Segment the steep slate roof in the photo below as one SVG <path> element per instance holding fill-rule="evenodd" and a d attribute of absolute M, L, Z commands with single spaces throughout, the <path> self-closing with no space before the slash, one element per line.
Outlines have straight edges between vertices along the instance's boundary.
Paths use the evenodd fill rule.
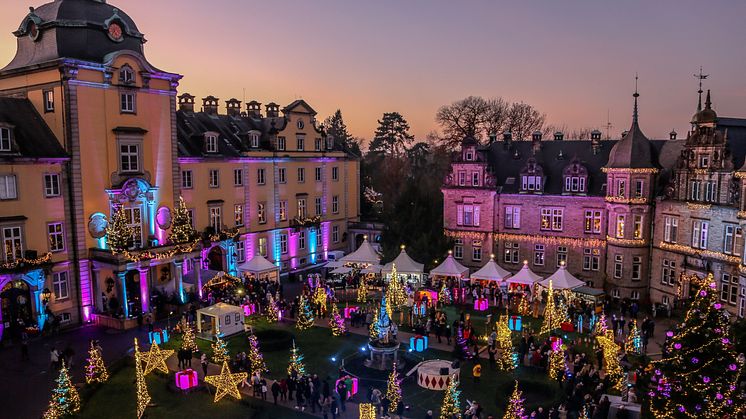
<path fill-rule="evenodd" d="M 743 167 L 746 163 L 746 119 L 742 118 L 718 117 L 716 128 L 717 129 L 726 133 L 726 140 L 734 163 L 734 167 L 739 168 Z"/>
<path fill-rule="evenodd" d="M 14 152 L 8 153 L 0 153 L 0 158 L 15 157 L 40 158 L 64 158 L 68 156 L 63 148 L 42 118 L 28 99 L 10 98 L 0 98 L 0 122 L 6 123 L 13 126 L 12 137 L 19 153 Z"/>

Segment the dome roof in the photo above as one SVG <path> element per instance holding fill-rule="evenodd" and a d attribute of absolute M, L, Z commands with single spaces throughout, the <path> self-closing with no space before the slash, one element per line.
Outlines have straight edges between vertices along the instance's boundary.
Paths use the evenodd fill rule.
<path fill-rule="evenodd" d="M 715 111 L 711 108 L 711 98 L 710 91 L 708 89 L 705 104 L 705 108 L 701 110 L 694 114 L 691 123 L 696 125 L 709 124 L 713 124 L 717 122 L 717 115 Z M 701 95 L 700 100 L 701 102 Z"/>
<path fill-rule="evenodd" d="M 635 101 L 632 126 L 625 134 L 621 140 L 616 143 L 610 152 L 607 168 L 654 168 L 656 167 L 652 145 L 648 138 L 643 134 L 638 124 L 637 98 L 640 94 L 634 93 Z"/>
<path fill-rule="evenodd" d="M 17 38 L 17 50 L 14 59 L 2 71 L 17 69 L 63 58 L 80 60 L 99 63 L 105 62 L 110 54 L 125 50 L 143 55 L 144 34 L 140 33 L 135 23 L 128 15 L 104 0 L 56 0 L 36 8 L 30 8 L 30 12 L 23 19 L 18 30 L 13 33 Z"/>

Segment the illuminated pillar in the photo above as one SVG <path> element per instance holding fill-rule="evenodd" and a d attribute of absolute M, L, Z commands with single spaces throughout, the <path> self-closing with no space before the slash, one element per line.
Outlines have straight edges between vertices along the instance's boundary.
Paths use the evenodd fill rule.
<path fill-rule="evenodd" d="M 46 316 L 41 296 L 42 291 L 41 289 L 37 289 L 33 291 L 34 300 L 34 304 L 37 315 L 37 322 L 39 330 L 42 330 L 45 323 Z"/>
<path fill-rule="evenodd" d="M 177 293 L 179 297 L 179 301 L 183 304 L 185 301 L 183 287 L 183 260 L 176 260 L 172 263 L 174 263 L 175 278 L 175 288 Z M 198 280 L 198 286 L 201 281 Z M 199 273 L 198 276 L 199 279 Z"/>
<path fill-rule="evenodd" d="M 149 300 L 150 296 L 149 289 L 149 280 L 148 276 L 150 268 L 149 266 L 142 266 L 138 268 L 140 285 L 141 309 L 143 314 L 149 312 Z"/>
<path fill-rule="evenodd" d="M 198 257 L 194 259 L 194 265 L 196 272 L 197 281 L 198 293 L 199 297 L 202 298 L 202 258 Z"/>
<path fill-rule="evenodd" d="M 129 318 L 129 308 L 127 292 L 126 283 L 126 271 L 116 272 L 117 277 L 120 281 L 122 290 L 121 303 L 123 308 L 124 314 L 125 319 Z"/>

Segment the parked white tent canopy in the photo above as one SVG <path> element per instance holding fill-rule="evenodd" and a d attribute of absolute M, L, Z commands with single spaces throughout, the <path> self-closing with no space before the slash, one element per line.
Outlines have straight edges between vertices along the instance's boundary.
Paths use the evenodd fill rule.
<path fill-rule="evenodd" d="M 491 256 L 489 261 L 480 269 L 476 272 L 470 275 L 471 280 L 482 280 L 499 281 L 503 281 L 512 274 L 498 265 L 495 261 L 493 256 Z"/>
<path fill-rule="evenodd" d="M 407 254 L 404 246 L 402 246 L 401 251 L 394 261 L 388 263 L 382 268 L 381 272 L 387 280 L 389 279 L 393 270 L 395 264 L 398 275 L 402 275 L 412 279 L 419 283 L 421 282 L 424 269 L 424 264 L 416 262 Z"/>
<path fill-rule="evenodd" d="M 506 280 L 507 283 L 518 284 L 526 285 L 530 287 L 534 285 L 537 282 L 541 281 L 542 277 L 529 269 L 528 265 L 528 261 L 524 261 L 523 266 L 519 272 L 514 275 L 510 277 Z"/>
<path fill-rule="evenodd" d="M 558 290 L 570 290 L 584 286 L 586 284 L 572 275 L 567 269 L 566 265 L 563 262 L 556 272 L 546 279 L 540 282 L 540 285 L 546 288 L 549 287 L 549 283 L 552 282 L 553 289 Z"/>
<path fill-rule="evenodd" d="M 341 258 L 339 261 L 346 265 L 348 264 L 371 265 L 376 265 L 380 264 L 380 256 L 369 242 L 366 236 L 362 244 L 356 251 Z"/>
<path fill-rule="evenodd" d="M 436 276 L 451 277 L 466 278 L 468 277 L 469 269 L 465 267 L 455 260 L 453 256 L 451 251 L 449 251 L 449 255 L 441 264 L 430 271 L 429 275 L 432 277 Z"/>
<path fill-rule="evenodd" d="M 352 268 L 348 267 L 341 266 L 334 269 L 329 273 L 334 274 L 346 274 L 352 272 Z"/>
<path fill-rule="evenodd" d="M 211 306 L 197 310 L 197 326 L 198 336 L 210 340 L 218 330 L 224 336 L 230 336 L 244 331 L 244 310 L 240 307 L 227 304 L 221 302 Z"/>
<path fill-rule="evenodd" d="M 255 276 L 260 279 L 265 278 L 275 280 L 279 280 L 280 268 L 269 261 L 261 255 L 257 254 L 250 260 L 245 262 L 238 267 L 241 272 L 247 273 Z"/>

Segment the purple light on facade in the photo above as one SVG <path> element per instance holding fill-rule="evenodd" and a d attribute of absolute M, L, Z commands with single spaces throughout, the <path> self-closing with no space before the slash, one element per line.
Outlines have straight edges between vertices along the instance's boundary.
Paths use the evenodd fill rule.
<path fill-rule="evenodd" d="M 148 276 L 148 269 L 144 269 L 139 271 L 139 277 L 141 306 L 143 314 L 149 312 L 149 299 Z"/>
<path fill-rule="evenodd" d="M 84 321 L 87 322 L 91 322 L 91 311 L 90 306 L 87 306 L 83 307 L 83 313 Z"/>
<path fill-rule="evenodd" d="M 289 250 L 290 254 L 290 261 L 291 269 L 295 269 L 297 266 L 297 260 L 296 256 L 298 255 L 298 246 L 299 234 L 289 234 L 288 241 Z"/>

